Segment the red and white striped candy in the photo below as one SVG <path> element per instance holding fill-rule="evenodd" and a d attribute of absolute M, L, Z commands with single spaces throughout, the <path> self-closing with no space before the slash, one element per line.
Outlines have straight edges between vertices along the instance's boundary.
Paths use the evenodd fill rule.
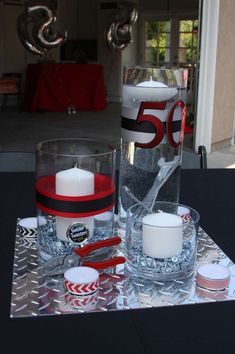
<path fill-rule="evenodd" d="M 98 290 L 99 284 L 99 275 L 98 271 L 90 267 L 85 267 L 82 266 L 78 267 L 73 267 L 69 269 L 64 273 L 64 277 L 65 279 L 64 284 L 65 288 L 69 293 L 77 295 L 87 295 L 93 293 Z"/>

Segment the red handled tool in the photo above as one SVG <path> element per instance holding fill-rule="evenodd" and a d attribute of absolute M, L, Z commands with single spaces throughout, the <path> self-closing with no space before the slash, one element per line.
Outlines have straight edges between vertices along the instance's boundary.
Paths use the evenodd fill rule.
<path fill-rule="evenodd" d="M 90 255 L 90 253 L 99 249 L 107 247 L 115 246 L 121 243 L 121 238 L 119 236 L 95 242 L 87 245 L 81 248 L 75 248 L 72 254 L 67 255 L 63 255 L 57 256 L 44 263 L 43 268 L 48 275 L 58 275 L 62 274 L 66 270 L 71 267 L 78 266 L 86 266 L 94 268 L 98 270 L 109 268 L 125 262 L 125 258 L 121 256 L 117 256 L 112 258 L 100 261 L 85 260 L 84 258 Z"/>

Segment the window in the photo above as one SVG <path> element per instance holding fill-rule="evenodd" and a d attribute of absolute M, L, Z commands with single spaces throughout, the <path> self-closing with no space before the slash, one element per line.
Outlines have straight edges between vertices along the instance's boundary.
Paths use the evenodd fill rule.
<path fill-rule="evenodd" d="M 170 62 L 170 58 L 171 36 L 171 24 L 170 20 L 166 21 L 151 21 L 145 22 L 145 64 L 148 65 L 160 66 Z"/>
<path fill-rule="evenodd" d="M 163 65 L 170 66 L 176 65 L 183 66 L 189 66 L 197 61 L 198 35 L 198 19 L 180 19 L 176 17 L 167 19 L 149 20 L 144 20 L 144 58 L 143 63 L 144 65 L 163 66 Z"/>
<path fill-rule="evenodd" d="M 187 98 L 187 116 L 193 119 L 195 109 L 196 93 L 196 85 L 198 65 L 198 29 L 199 23 L 197 14 L 183 17 L 179 14 L 170 14 L 169 17 L 164 15 L 155 17 L 153 14 L 147 14 L 143 16 L 141 24 L 141 46 L 142 50 L 139 56 L 140 64 L 148 66 L 183 67 L 188 69 Z"/>
<path fill-rule="evenodd" d="M 198 35 L 198 20 L 181 20 L 179 23 L 179 41 L 178 58 L 179 64 L 195 63 L 197 61 L 197 57 Z"/>

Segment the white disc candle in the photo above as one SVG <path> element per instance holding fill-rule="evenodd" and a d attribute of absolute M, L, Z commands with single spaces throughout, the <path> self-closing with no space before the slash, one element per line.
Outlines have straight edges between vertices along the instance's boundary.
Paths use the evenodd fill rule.
<path fill-rule="evenodd" d="M 138 101 L 155 101 L 159 102 L 168 100 L 176 95 L 177 95 L 177 88 L 173 87 L 169 87 L 166 85 L 160 82 L 150 79 L 149 81 L 145 81 L 140 83 L 135 86 L 132 86 L 124 85 L 123 89 L 125 94 L 127 97 L 125 95 L 125 99 L 134 99 Z"/>
<path fill-rule="evenodd" d="M 183 223 L 181 217 L 176 215 L 162 212 L 163 213 L 159 213 L 149 214 L 142 218 L 142 223 L 143 253 L 150 257 L 163 259 L 168 258 L 179 255 L 182 251 L 183 239 Z"/>
<path fill-rule="evenodd" d="M 55 189 L 57 194 L 65 196 L 84 196 L 94 194 L 94 175 L 92 172 L 75 167 L 70 169 L 69 169 L 58 172 L 56 175 Z M 66 234 L 66 232 L 70 225 L 76 222 L 78 222 L 86 224 L 89 230 L 89 234 L 92 234 L 93 230 L 93 217 L 79 218 L 70 218 L 56 217 L 56 226 L 57 236 L 60 240 L 64 241 L 68 241 Z"/>

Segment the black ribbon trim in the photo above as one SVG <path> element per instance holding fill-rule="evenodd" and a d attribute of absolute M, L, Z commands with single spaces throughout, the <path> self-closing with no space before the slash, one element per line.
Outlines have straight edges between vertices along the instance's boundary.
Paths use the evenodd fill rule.
<path fill-rule="evenodd" d="M 67 201 L 61 200 L 53 199 L 44 195 L 43 195 L 37 191 L 36 192 L 36 201 L 41 205 L 47 208 L 48 209 L 60 212 L 69 213 L 90 213 L 98 211 L 106 208 L 110 206 L 114 203 L 114 193 L 112 193 L 102 198 L 94 200 L 90 200 L 78 202 Z"/>
<path fill-rule="evenodd" d="M 121 117 L 121 127 L 127 130 L 138 132 L 147 133 L 156 133 L 156 130 L 154 126 L 149 122 L 145 122 L 137 123 L 136 120 L 124 117 Z M 182 121 L 181 120 L 177 120 L 172 122 L 172 134 L 181 130 L 181 125 Z M 165 132 L 166 130 L 166 122 L 162 122 Z"/>

